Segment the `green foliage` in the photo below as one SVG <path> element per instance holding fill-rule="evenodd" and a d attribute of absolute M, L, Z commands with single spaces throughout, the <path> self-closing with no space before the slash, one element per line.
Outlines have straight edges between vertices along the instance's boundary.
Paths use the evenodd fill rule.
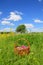
<path fill-rule="evenodd" d="M 27 34 L 14 34 L 16 35 L 8 34 L 0 34 L 0 65 L 43 65 L 43 33 L 31 33 Z M 28 39 L 28 41 L 30 44 L 30 54 L 23 56 L 22 57 L 18 55 L 15 55 L 14 50 L 15 41 L 17 43 L 16 41 L 19 39 L 22 39 L 20 38 L 25 38 L 27 41 Z M 25 41 L 19 41 L 21 42 L 18 41 L 19 44 L 17 45 L 22 45 L 23 44 L 27 45 Z"/>
<path fill-rule="evenodd" d="M 26 28 L 25 25 L 19 25 L 16 30 L 16 32 L 25 33 L 26 32 Z"/>

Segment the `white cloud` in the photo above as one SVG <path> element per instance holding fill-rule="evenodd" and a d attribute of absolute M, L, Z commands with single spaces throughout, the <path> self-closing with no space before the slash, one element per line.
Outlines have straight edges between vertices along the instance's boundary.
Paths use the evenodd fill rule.
<path fill-rule="evenodd" d="M 5 24 L 9 24 L 11 23 L 7 21 L 3 21 L 1 22 L 4 26 Z"/>
<path fill-rule="evenodd" d="M 14 24 L 8 21 L 5 21 L 5 20 L 0 23 L 3 25 L 14 25 Z"/>
<path fill-rule="evenodd" d="M 4 20 L 10 20 L 17 21 L 22 20 L 22 19 L 21 15 L 14 12 L 10 12 L 10 16 L 9 14 L 8 18 L 4 18 Z"/>
<path fill-rule="evenodd" d="M 32 28 L 31 31 L 34 32 L 43 32 L 43 28 Z"/>
<path fill-rule="evenodd" d="M 39 23 L 43 23 L 43 21 L 39 19 L 35 19 L 34 22 Z"/>
<path fill-rule="evenodd" d="M 1 10 L 0 12 L 0 16 L 2 14 Z"/>
<path fill-rule="evenodd" d="M 13 31 L 14 33 L 15 29 L 11 28 L 7 28 L 9 27 L 1 29 L 0 28 L 0 32 L 8 32 Z"/>
<path fill-rule="evenodd" d="M 10 12 L 10 14 L 7 18 L 3 18 L 1 22 L 2 25 L 15 25 L 11 22 L 9 21 L 17 21 L 22 20 L 21 14 L 23 13 L 16 11 L 14 12 Z M 0 14 L 2 13 L 1 11 Z"/>
<path fill-rule="evenodd" d="M 3 29 L 0 29 L 0 32 L 3 32 Z"/>
<path fill-rule="evenodd" d="M 26 28 L 33 28 L 35 26 L 32 24 L 25 24 Z"/>
<path fill-rule="evenodd" d="M 3 30 L 7 32 L 13 31 L 15 29 L 9 28 L 4 28 Z"/>
<path fill-rule="evenodd" d="M 37 0 L 40 2 L 42 2 L 42 0 Z"/>

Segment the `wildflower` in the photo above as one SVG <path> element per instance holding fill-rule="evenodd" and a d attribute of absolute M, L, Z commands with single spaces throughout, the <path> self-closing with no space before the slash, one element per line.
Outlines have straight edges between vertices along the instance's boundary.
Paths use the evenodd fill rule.
<path fill-rule="evenodd" d="M 27 47 L 23 45 L 20 47 L 25 48 Z"/>

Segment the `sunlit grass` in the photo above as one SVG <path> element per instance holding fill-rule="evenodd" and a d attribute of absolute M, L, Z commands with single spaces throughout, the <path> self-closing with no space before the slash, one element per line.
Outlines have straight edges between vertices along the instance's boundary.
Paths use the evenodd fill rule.
<path fill-rule="evenodd" d="M 5 34 L 0 34 L 0 65 L 43 65 L 43 33 L 36 33 L 22 34 L 17 34 L 11 33 L 7 34 L 3 33 Z M 19 38 L 20 39 L 23 38 L 27 40 L 30 44 L 30 54 L 22 57 L 18 55 L 15 55 L 14 50 L 14 46 L 15 42 L 18 43 L 16 42 Z M 20 42 L 19 45 L 21 45 Z M 22 41 L 21 43 L 23 43 Z M 24 43 L 25 43 L 25 42 L 24 41 Z"/>

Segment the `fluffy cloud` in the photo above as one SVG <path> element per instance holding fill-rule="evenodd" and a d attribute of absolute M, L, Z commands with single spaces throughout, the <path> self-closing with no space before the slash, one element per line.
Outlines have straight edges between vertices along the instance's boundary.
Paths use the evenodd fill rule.
<path fill-rule="evenodd" d="M 33 28 L 35 26 L 32 24 L 25 24 L 26 28 Z"/>
<path fill-rule="evenodd" d="M 18 12 L 10 12 L 10 16 L 9 14 L 8 18 L 4 18 L 4 20 L 8 20 L 17 21 L 22 20 L 22 18 L 20 14 L 17 14 L 20 12 L 16 11 Z"/>
<path fill-rule="evenodd" d="M 31 31 L 34 32 L 43 32 L 43 28 L 32 28 Z"/>
<path fill-rule="evenodd" d="M 8 32 L 13 31 L 14 33 L 15 29 L 11 28 L 3 28 L 5 29 L 1 29 L 0 32 Z"/>
<path fill-rule="evenodd" d="M 10 12 L 10 14 L 7 18 L 3 18 L 1 22 L 2 25 L 15 25 L 9 21 L 17 21 L 22 20 L 22 15 L 21 17 L 22 13 L 23 12 L 14 11 L 16 12 Z M 1 15 L 1 11 L 0 13 Z"/>
<path fill-rule="evenodd" d="M 35 19 L 34 22 L 39 23 L 43 23 L 43 21 L 38 19 Z"/>
<path fill-rule="evenodd" d="M 1 22 L 3 26 L 4 25 L 14 25 L 14 24 L 8 21 L 5 20 Z"/>
<path fill-rule="evenodd" d="M 10 28 L 4 28 L 3 30 L 7 32 L 14 31 L 14 29 Z"/>

